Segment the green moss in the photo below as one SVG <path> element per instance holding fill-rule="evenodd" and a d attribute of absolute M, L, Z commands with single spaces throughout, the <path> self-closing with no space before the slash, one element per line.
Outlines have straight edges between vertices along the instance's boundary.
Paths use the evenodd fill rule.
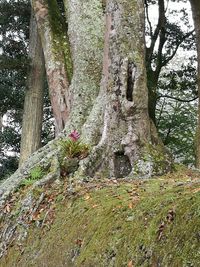
<path fill-rule="evenodd" d="M 15 266 L 16 262 L 20 266 L 42 266 L 46 264 L 50 267 L 59 266 L 92 266 L 113 266 L 120 267 L 127 266 L 130 261 L 136 266 L 200 266 L 200 254 L 199 247 L 200 237 L 199 233 L 200 225 L 200 182 L 192 183 L 194 179 L 198 178 L 195 173 L 191 176 L 189 171 L 184 174 L 180 172 L 173 175 L 169 174 L 158 179 L 130 182 L 123 181 L 116 184 L 106 181 L 91 184 L 91 187 L 79 187 L 76 197 L 69 199 L 60 199 L 56 205 L 56 218 L 49 230 L 31 228 L 27 241 L 22 244 L 23 254 L 14 246 L 10 249 L 8 254 L 1 262 L 2 267 Z"/>
<path fill-rule="evenodd" d="M 41 187 L 37 187 L 39 186 L 35 187 L 34 187 L 32 191 L 32 194 L 35 199 L 36 199 L 41 196 L 41 195 L 44 191 L 45 190 Z"/>
<path fill-rule="evenodd" d="M 59 61 L 63 58 L 65 65 L 65 69 L 66 69 L 69 81 L 71 81 L 73 72 L 72 60 L 71 56 L 69 39 L 67 33 L 67 24 L 64 20 L 61 14 L 56 0 L 47 0 L 48 5 L 49 9 L 49 14 L 50 24 L 53 36 L 51 37 L 53 38 L 54 50 L 55 57 L 57 57 Z"/>
<path fill-rule="evenodd" d="M 171 156 L 168 151 L 164 148 L 162 144 L 152 145 L 154 144 L 146 143 L 143 148 L 143 152 L 141 153 L 141 157 L 137 164 L 135 166 L 135 173 L 138 174 L 143 173 L 147 175 L 148 177 L 148 172 L 150 176 L 155 175 L 161 175 L 168 172 L 172 170 L 173 166 L 172 165 L 172 160 Z"/>

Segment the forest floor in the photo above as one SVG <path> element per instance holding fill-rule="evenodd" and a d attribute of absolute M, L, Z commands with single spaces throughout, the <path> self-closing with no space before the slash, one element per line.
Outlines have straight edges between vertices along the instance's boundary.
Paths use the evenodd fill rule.
<path fill-rule="evenodd" d="M 184 169 L 166 175 L 146 180 L 116 179 L 101 179 L 80 181 L 72 185 L 65 179 L 60 182 L 41 188 L 36 188 L 32 191 L 37 208 L 25 211 L 23 219 L 29 228 L 27 237 L 20 241 L 17 234 L 8 248 L 7 253 L 0 261 L 0 267 L 26 267 L 33 266 L 60 267 L 64 266 L 71 267 L 75 266 L 88 267 L 101 266 L 110 267 L 161 266 L 165 267 L 200 266 L 200 172 Z M 4 207 L 4 212 L 14 220 L 17 216 L 22 199 L 29 187 L 25 185 L 11 197 Z M 0 227 L 6 222 L 2 221 Z"/>

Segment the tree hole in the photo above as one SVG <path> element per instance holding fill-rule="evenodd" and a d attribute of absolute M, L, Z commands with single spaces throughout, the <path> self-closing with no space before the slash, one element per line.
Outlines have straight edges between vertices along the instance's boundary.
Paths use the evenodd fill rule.
<path fill-rule="evenodd" d="M 133 62 L 129 62 L 128 64 L 127 73 L 127 86 L 126 97 L 128 101 L 133 101 L 133 91 L 135 80 L 135 75 L 136 67 L 134 63 Z"/>
<path fill-rule="evenodd" d="M 127 155 L 126 154 L 125 156 L 123 151 L 119 151 L 115 153 L 114 158 L 114 174 L 116 178 L 121 178 L 125 177 L 129 175 L 132 169 L 130 161 Z"/>

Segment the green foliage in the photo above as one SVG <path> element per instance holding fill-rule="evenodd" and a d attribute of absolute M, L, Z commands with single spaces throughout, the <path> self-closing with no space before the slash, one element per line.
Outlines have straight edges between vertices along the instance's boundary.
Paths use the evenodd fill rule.
<path fill-rule="evenodd" d="M 77 158 L 81 159 L 86 157 L 88 154 L 90 149 L 89 145 L 82 143 L 81 140 L 73 141 L 72 139 L 68 138 L 69 139 L 60 141 L 61 150 L 62 154 L 62 158 Z"/>
<path fill-rule="evenodd" d="M 27 186 L 31 185 L 35 182 L 41 179 L 45 174 L 44 170 L 39 166 L 37 166 L 30 171 L 30 176 L 22 181 L 21 184 L 21 186 Z"/>
<path fill-rule="evenodd" d="M 167 68 L 162 72 L 158 86 L 158 99 L 156 111 L 157 123 L 157 127 L 159 131 L 161 137 L 165 145 L 169 148 L 175 159 L 177 161 L 187 165 L 193 165 L 195 161 L 194 154 L 194 140 L 196 128 L 197 120 L 197 100 L 194 98 L 197 98 L 196 86 L 195 69 L 193 66 L 193 61 L 190 61 L 187 66 L 182 65 L 180 69 L 175 69 L 177 66 L 172 71 L 171 67 Z"/>
<path fill-rule="evenodd" d="M 37 180 L 41 179 L 44 174 L 44 172 L 40 166 L 38 166 L 36 167 L 30 171 L 30 178 L 33 180 Z"/>

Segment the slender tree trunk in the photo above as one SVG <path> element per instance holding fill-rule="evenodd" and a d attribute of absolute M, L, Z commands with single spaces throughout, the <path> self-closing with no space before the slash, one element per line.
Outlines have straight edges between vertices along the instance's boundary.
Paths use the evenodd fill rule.
<path fill-rule="evenodd" d="M 41 39 L 45 58 L 45 63 L 50 97 L 53 113 L 55 119 L 55 123 L 56 135 L 61 132 L 64 128 L 65 124 L 68 119 L 70 108 L 70 103 L 69 84 L 71 79 L 72 73 L 72 65 L 66 26 L 60 13 L 58 5 L 56 0 L 32 0 L 32 5 L 34 10 Z"/>
<path fill-rule="evenodd" d="M 30 30 L 30 44 L 29 48 L 30 68 L 28 75 L 27 88 L 24 105 L 24 111 L 22 129 L 21 145 L 20 154 L 20 160 L 19 165 L 21 166 L 26 159 L 34 152 L 40 148 L 41 144 L 42 118 L 43 120 L 43 97 L 44 91 L 45 71 L 43 51 L 39 35 L 38 34 L 37 27 L 33 11 L 31 15 Z"/>
<path fill-rule="evenodd" d="M 0 114 L 0 135 L 2 133 L 3 129 L 3 116 L 4 115 Z"/>
<path fill-rule="evenodd" d="M 149 115 L 155 125 L 157 125 L 156 118 L 156 107 L 157 103 L 158 87 L 158 78 L 160 73 L 154 73 L 156 72 L 152 70 L 152 68 L 147 69 L 147 79 L 148 97 L 148 107 Z"/>
<path fill-rule="evenodd" d="M 196 148 L 196 167 L 199 168 L 200 168 L 200 1 L 198 0 L 190 0 L 191 5 L 192 9 L 194 23 L 195 27 L 196 37 L 197 55 L 198 61 L 198 69 L 197 80 L 198 88 L 199 100 L 198 113 L 198 117 L 197 130 L 195 146 Z"/>

